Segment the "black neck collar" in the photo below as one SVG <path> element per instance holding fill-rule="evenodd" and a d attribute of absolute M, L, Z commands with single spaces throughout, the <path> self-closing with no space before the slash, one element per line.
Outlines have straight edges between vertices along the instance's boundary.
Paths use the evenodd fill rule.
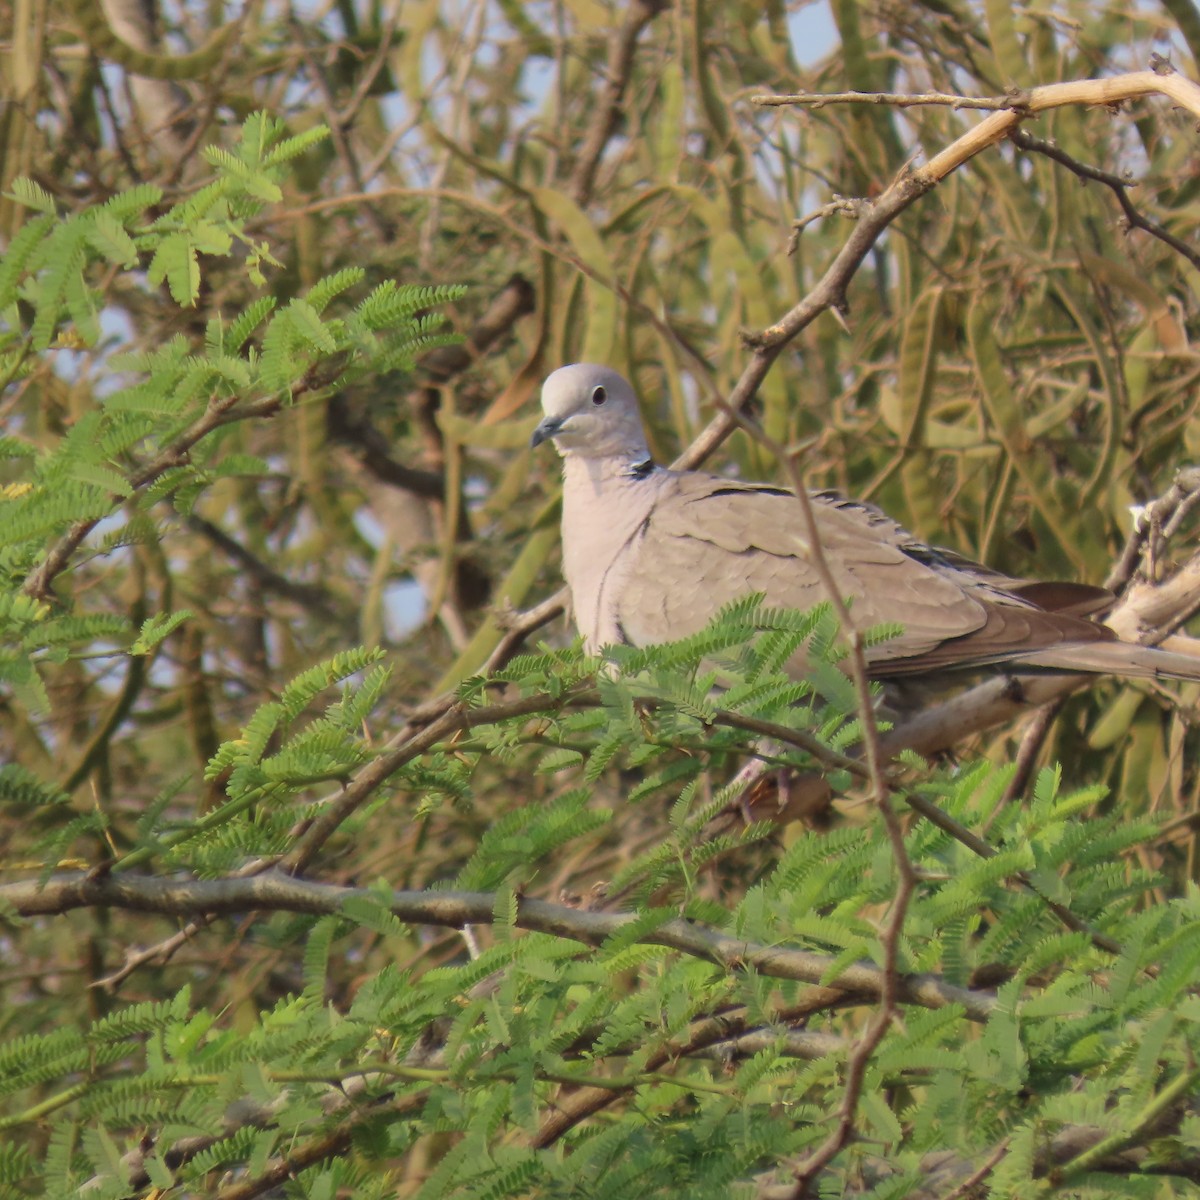
<path fill-rule="evenodd" d="M 655 470 L 655 464 L 651 456 L 647 456 L 645 459 L 631 464 L 624 474 L 636 480 L 643 480 Z"/>

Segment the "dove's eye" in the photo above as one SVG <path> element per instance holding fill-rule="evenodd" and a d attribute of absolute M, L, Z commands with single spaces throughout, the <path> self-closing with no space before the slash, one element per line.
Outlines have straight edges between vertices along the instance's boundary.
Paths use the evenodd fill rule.
<path fill-rule="evenodd" d="M 597 386 L 592 390 L 591 398 L 593 405 L 598 406 L 602 405 L 606 402 L 607 396 L 606 389 L 602 386 Z"/>

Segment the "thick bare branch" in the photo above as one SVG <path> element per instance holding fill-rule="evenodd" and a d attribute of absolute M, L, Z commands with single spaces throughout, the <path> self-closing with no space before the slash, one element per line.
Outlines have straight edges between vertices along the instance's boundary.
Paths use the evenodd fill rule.
<path fill-rule="evenodd" d="M 276 870 L 245 878 L 185 880 L 80 872 L 57 874 L 42 882 L 36 880 L 0 885 L 0 905 L 20 916 L 53 915 L 80 908 L 111 908 L 187 917 L 210 913 L 241 913 L 255 910 L 339 914 L 349 899 L 378 897 L 373 891 L 317 883 L 292 877 Z M 885 973 L 872 963 L 859 962 L 834 970 L 835 958 L 807 951 L 754 943 L 677 918 L 645 933 L 638 942 L 673 949 L 735 971 L 750 966 L 761 975 L 832 987 L 849 994 L 877 998 L 885 991 Z M 597 946 L 642 918 L 634 914 L 587 911 L 522 896 L 518 902 L 517 927 Z M 391 913 L 405 922 L 457 928 L 470 924 L 488 925 L 496 921 L 496 898 L 493 893 L 433 892 L 394 892 L 388 902 Z M 933 1009 L 959 1003 L 972 1021 L 986 1021 L 997 1003 L 990 993 L 958 987 L 928 973 L 898 976 L 897 1000 Z"/>

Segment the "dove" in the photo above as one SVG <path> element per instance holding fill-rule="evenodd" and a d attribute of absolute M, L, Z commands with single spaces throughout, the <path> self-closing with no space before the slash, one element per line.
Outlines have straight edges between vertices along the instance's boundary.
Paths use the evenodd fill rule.
<path fill-rule="evenodd" d="M 722 606 L 750 593 L 762 593 L 768 606 L 807 609 L 827 598 L 795 493 L 773 484 L 744 482 L 700 471 L 675 471 L 656 464 L 649 453 L 634 389 L 618 372 L 601 365 L 582 363 L 562 367 L 548 376 L 541 391 L 544 417 L 532 433 L 532 447 L 551 440 L 563 459 L 562 560 L 577 625 L 590 653 L 616 643 L 643 647 L 683 637 L 701 630 Z M 1112 604 L 1109 592 L 1085 584 L 1037 582 L 1012 578 L 950 551 L 928 545 L 873 506 L 821 491 L 809 493 L 819 540 L 838 589 L 859 629 L 886 622 L 904 626 L 901 635 L 865 648 L 868 673 L 878 679 L 914 677 L 1005 665 L 1021 670 L 1200 679 L 1200 658 L 1125 642 L 1090 615 Z"/>

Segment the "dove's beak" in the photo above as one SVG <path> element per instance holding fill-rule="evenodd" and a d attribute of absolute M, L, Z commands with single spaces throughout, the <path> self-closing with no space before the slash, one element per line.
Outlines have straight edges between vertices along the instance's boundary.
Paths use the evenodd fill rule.
<path fill-rule="evenodd" d="M 529 445 L 534 448 L 546 441 L 553 438 L 561 429 L 567 419 L 563 417 L 545 417 L 533 431 Z"/>

